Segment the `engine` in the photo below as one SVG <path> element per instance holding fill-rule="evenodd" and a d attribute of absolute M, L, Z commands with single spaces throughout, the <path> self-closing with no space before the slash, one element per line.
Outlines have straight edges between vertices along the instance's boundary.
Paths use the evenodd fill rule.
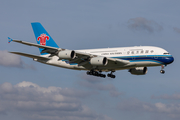
<path fill-rule="evenodd" d="M 72 59 L 73 59 L 77 56 L 76 55 L 75 51 L 71 50 L 63 50 L 65 51 L 61 51 L 58 53 L 58 57 L 61 59 L 69 59 L 67 60 Z"/>
<path fill-rule="evenodd" d="M 147 67 L 135 67 L 137 68 L 133 68 L 129 70 L 130 73 L 134 75 L 145 75 L 147 72 Z"/>
<path fill-rule="evenodd" d="M 96 66 L 103 66 L 107 65 L 108 61 L 106 57 L 93 57 L 95 58 L 91 58 L 90 63 L 91 65 Z"/>

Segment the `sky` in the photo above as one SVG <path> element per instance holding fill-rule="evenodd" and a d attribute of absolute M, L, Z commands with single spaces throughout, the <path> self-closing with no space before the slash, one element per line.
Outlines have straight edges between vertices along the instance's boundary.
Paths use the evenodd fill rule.
<path fill-rule="evenodd" d="M 180 58 L 179 54 L 180 48 L 180 14 L 179 0 L 95 0 L 38 0 L 0 0 L 0 34 L 1 32 L 0 44 L 0 119 L 7 120 L 91 120 L 157 120 L 161 119 L 166 120 L 180 120 L 180 77 L 179 70 L 180 66 L 178 62 Z M 163 48 L 173 55 L 175 61 L 165 68 L 166 73 L 162 75 L 160 72 L 161 67 L 149 67 L 146 75 L 139 76 L 131 75 L 127 70 L 115 71 L 116 79 L 106 78 L 99 78 L 92 76 L 87 76 L 85 71 L 77 71 L 51 66 L 36 62 L 29 58 L 22 57 L 8 53 L 8 51 L 16 51 L 39 55 L 39 49 L 37 48 L 15 43 L 8 44 L 7 36 L 16 39 L 35 43 L 35 38 L 31 26 L 31 22 L 40 22 L 60 47 L 73 50 L 97 48 L 118 47 L 137 46 L 141 45 L 150 46 L 155 46 Z"/>

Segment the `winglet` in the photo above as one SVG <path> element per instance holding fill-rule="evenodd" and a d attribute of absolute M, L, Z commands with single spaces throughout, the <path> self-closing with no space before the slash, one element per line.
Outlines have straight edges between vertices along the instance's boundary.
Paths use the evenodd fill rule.
<path fill-rule="evenodd" d="M 14 40 L 9 37 L 8 38 L 8 43 L 10 43 L 12 41 Z"/>

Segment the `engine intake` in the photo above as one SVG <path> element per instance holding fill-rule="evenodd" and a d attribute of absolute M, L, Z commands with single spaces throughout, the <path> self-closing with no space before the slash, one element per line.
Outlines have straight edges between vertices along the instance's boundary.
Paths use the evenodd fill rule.
<path fill-rule="evenodd" d="M 75 51 L 71 50 L 63 50 L 65 51 L 61 51 L 58 53 L 58 57 L 61 59 L 73 59 L 77 56 L 76 55 Z"/>
<path fill-rule="evenodd" d="M 147 67 L 135 67 L 137 68 L 133 68 L 129 70 L 130 73 L 134 75 L 145 75 L 147 72 Z"/>
<path fill-rule="evenodd" d="M 107 65 L 108 61 L 106 57 L 93 57 L 95 58 L 91 58 L 90 63 L 91 65 L 96 66 L 103 66 Z"/>

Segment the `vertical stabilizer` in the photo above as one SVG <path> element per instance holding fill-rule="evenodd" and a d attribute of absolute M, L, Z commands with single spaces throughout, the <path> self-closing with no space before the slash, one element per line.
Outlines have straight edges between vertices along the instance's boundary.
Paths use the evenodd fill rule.
<path fill-rule="evenodd" d="M 35 23 L 31 23 L 35 36 L 37 43 L 41 45 L 54 47 L 59 48 L 58 46 L 52 38 L 44 28 L 41 24 L 42 23 L 36 22 Z M 43 49 L 39 48 L 40 52 L 42 52 Z M 42 54 L 46 54 L 47 53 L 40 53 Z"/>

